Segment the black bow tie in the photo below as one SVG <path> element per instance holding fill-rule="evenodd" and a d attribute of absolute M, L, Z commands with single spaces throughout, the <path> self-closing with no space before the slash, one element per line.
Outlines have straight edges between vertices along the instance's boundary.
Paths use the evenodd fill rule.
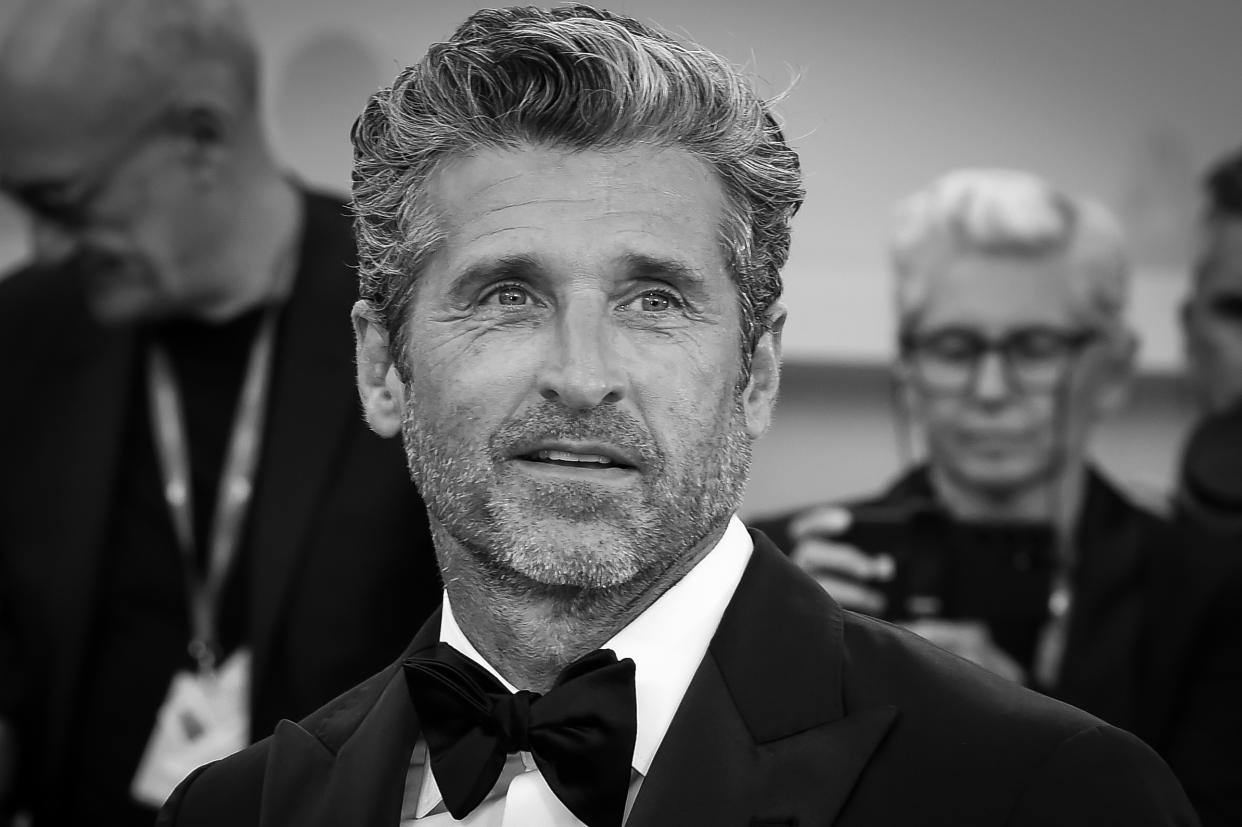
<path fill-rule="evenodd" d="M 550 789 L 579 820 L 590 827 L 621 827 L 637 730 L 633 660 L 618 660 L 611 650 L 597 650 L 568 665 L 546 695 L 523 690 L 512 694 L 485 669 L 442 642 L 407 659 L 403 664 L 407 687 L 429 750 L 432 769 L 446 806 L 454 818 L 461 820 L 485 799 L 502 772 L 508 754 L 530 752 Z"/>

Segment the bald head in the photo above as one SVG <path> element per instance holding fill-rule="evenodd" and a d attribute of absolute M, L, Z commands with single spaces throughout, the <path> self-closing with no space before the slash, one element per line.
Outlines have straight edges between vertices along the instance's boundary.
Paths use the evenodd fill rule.
<path fill-rule="evenodd" d="M 19 153 L 25 143 L 110 143 L 109 139 L 123 140 L 171 107 L 207 102 L 240 114 L 253 107 L 257 74 L 255 50 L 241 11 L 233 0 L 25 0 L 0 47 L 0 155 Z"/>

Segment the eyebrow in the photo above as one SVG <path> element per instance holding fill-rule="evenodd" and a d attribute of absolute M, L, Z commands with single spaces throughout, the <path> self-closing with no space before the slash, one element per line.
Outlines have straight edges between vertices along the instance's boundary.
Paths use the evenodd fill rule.
<path fill-rule="evenodd" d="M 536 277 L 541 269 L 535 258 L 524 254 L 515 254 L 470 265 L 453 280 L 449 289 L 449 294 L 455 297 L 460 297 L 480 285 L 506 280 L 530 280 Z"/>
<path fill-rule="evenodd" d="M 705 281 L 703 274 L 696 269 L 674 259 L 657 257 L 636 253 L 628 253 L 623 259 L 629 278 L 637 280 L 647 279 L 664 280 L 684 289 L 702 291 Z"/>
<path fill-rule="evenodd" d="M 535 257 L 525 254 L 511 254 L 497 259 L 480 262 L 469 266 L 455 278 L 450 289 L 453 294 L 467 292 L 474 286 L 508 279 L 521 280 L 536 280 L 543 269 Z M 637 253 L 628 253 L 622 257 L 621 262 L 627 278 L 633 280 L 653 279 L 667 281 L 685 289 L 702 290 L 705 280 L 699 271 L 677 260 Z"/>

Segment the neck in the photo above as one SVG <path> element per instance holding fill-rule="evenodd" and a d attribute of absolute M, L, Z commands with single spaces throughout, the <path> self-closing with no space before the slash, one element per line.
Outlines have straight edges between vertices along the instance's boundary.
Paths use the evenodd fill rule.
<path fill-rule="evenodd" d="M 1039 483 L 1012 489 L 987 490 L 968 486 L 934 466 L 930 470 L 932 484 L 938 500 L 945 505 L 952 515 L 962 520 L 1020 522 L 1047 522 L 1052 524 L 1062 540 L 1067 539 L 1078 519 L 1085 488 L 1085 467 L 1080 463 L 1073 463 L 1059 474 Z"/>
<path fill-rule="evenodd" d="M 588 590 L 570 586 L 546 586 L 512 573 L 506 577 L 497 577 L 493 567 L 482 565 L 476 555 L 459 543 L 434 517 L 431 521 L 438 558 L 455 617 L 462 631 L 488 663 L 517 688 L 546 693 L 566 666 L 606 643 L 691 570 L 719 542 L 727 523 L 710 533 L 674 559 L 666 568 L 642 573 L 630 581 L 612 588 Z"/>
<path fill-rule="evenodd" d="M 221 282 L 229 286 L 196 309 L 192 314 L 206 321 L 221 323 L 235 318 L 261 305 L 280 302 L 292 288 L 302 216 L 300 195 L 295 187 L 269 163 L 249 167 L 239 176 L 230 205 L 232 212 L 227 216 L 228 230 L 209 265 L 225 275 Z"/>

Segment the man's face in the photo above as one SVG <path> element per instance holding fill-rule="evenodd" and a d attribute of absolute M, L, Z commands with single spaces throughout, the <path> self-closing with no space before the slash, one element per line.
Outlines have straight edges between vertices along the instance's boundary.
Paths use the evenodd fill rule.
<path fill-rule="evenodd" d="M 719 237 L 724 195 L 713 170 L 681 149 L 630 148 L 607 153 L 531 147 L 514 151 L 487 150 L 449 162 L 430 181 L 429 194 L 447 237 L 420 277 L 409 318 L 403 432 L 414 477 L 434 519 L 495 577 L 554 586 L 608 588 L 666 568 L 728 518 L 741 500 L 753 439 L 766 425 L 772 399 L 741 390 L 737 291 L 726 269 Z"/>
<path fill-rule="evenodd" d="M 1088 429 L 1110 389 L 1116 371 L 1109 371 L 1105 343 L 1097 341 L 1079 310 L 1082 299 L 1075 296 L 1068 267 L 1074 266 L 1063 257 L 1030 259 L 970 254 L 953 260 L 930 276 L 929 298 L 911 333 L 916 344 L 904 355 L 903 368 L 915 415 L 925 429 L 932 466 L 965 489 L 995 496 L 1012 495 L 1050 481 L 1069 457 L 1080 457 Z"/>
<path fill-rule="evenodd" d="M 195 277 L 195 263 L 208 252 L 203 245 L 205 220 L 194 184 L 180 160 L 176 140 L 159 130 L 148 128 L 117 135 L 82 135 L 42 136 L 26 130 L 4 136 L 3 182 L 6 192 L 31 213 L 36 229 L 35 255 L 43 263 L 69 266 L 84 280 L 92 310 L 103 321 L 121 322 L 166 316 L 191 308 L 210 287 Z"/>
<path fill-rule="evenodd" d="M 1195 291 L 1184 308 L 1183 319 L 1188 365 L 1199 396 L 1208 411 L 1223 410 L 1231 401 L 1242 399 L 1242 218 L 1220 218 L 1209 221 L 1205 227 L 1196 276 Z"/>

